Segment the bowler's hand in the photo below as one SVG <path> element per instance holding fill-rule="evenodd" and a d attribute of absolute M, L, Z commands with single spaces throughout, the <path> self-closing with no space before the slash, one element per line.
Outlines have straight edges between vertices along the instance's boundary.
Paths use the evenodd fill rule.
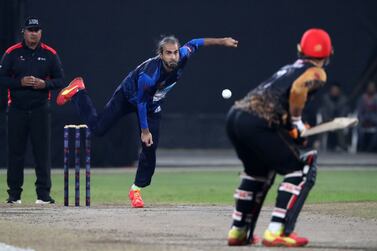
<path fill-rule="evenodd" d="M 230 37 L 225 37 L 227 38 L 223 38 L 223 46 L 236 48 L 238 45 L 238 41 Z"/>
<path fill-rule="evenodd" d="M 153 139 L 152 135 L 149 130 L 150 129 L 142 129 L 141 137 L 141 141 L 148 147 L 150 147 L 153 143 Z"/>

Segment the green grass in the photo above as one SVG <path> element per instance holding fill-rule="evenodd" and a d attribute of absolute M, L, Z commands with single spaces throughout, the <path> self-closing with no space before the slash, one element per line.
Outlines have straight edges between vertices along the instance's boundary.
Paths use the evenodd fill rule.
<path fill-rule="evenodd" d="M 235 171 L 222 169 L 206 171 L 199 170 L 171 169 L 171 171 L 164 169 L 156 172 L 151 186 L 143 189 L 143 198 L 149 204 L 154 203 L 165 204 L 169 203 L 184 204 L 216 204 L 233 205 L 233 191 L 239 185 L 238 171 L 235 167 Z M 370 201 L 377 201 L 377 191 L 376 187 L 377 175 L 377 170 L 327 170 L 319 170 L 316 185 L 312 191 L 308 199 L 308 203 L 345 202 Z M 101 204 L 121 204 L 128 203 L 128 190 L 133 181 L 135 172 L 131 171 L 100 172 L 93 170 L 91 179 L 92 205 Z M 36 198 L 34 186 L 35 178 L 34 173 L 28 172 L 25 176 L 25 180 L 24 191 L 22 195 L 22 200 L 24 204 L 33 204 Z M 58 204 L 63 204 L 63 177 L 62 173 L 54 173 L 52 178 L 53 182 L 52 196 L 56 199 Z M 5 172 L 1 172 L 0 183 L 0 196 L 1 200 L 7 199 L 6 186 L 6 176 Z M 266 200 L 267 204 L 272 204 L 276 195 L 277 185 L 282 179 L 279 175 Z M 70 176 L 70 203 L 73 204 L 74 194 L 74 177 Z M 85 176 L 81 175 L 81 192 L 82 204 L 84 201 Z"/>

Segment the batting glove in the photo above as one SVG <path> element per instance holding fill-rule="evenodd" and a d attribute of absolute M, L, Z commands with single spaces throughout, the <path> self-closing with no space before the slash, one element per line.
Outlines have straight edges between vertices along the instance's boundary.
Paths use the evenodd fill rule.
<path fill-rule="evenodd" d="M 302 132 L 308 128 L 309 126 L 306 124 L 304 124 L 301 118 L 301 116 L 299 117 L 292 117 L 291 119 L 292 129 L 289 131 L 289 135 L 294 139 L 297 144 L 302 145 L 306 145 L 307 141 L 307 139 L 302 137 L 301 136 Z"/>

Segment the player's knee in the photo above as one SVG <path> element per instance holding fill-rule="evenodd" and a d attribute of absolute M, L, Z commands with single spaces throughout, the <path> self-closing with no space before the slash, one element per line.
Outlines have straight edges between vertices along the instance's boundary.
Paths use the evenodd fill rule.
<path fill-rule="evenodd" d="M 307 174 L 306 175 L 306 183 L 309 188 L 312 188 L 315 184 L 316 180 L 316 176 L 317 170 L 316 168 L 310 168 Z"/>
<path fill-rule="evenodd" d="M 303 165 L 306 166 L 310 166 L 310 167 L 314 166 L 316 169 L 317 163 L 317 152 L 316 150 L 313 150 L 306 152 L 300 156 L 300 160 L 302 161 Z M 304 173 L 306 173 L 305 168 L 304 166 L 304 168 Z"/>
<path fill-rule="evenodd" d="M 302 155 L 301 158 L 304 163 L 303 171 L 303 175 L 304 175 L 306 180 L 306 184 L 309 188 L 313 187 L 316 181 L 317 171 L 317 151 L 313 150 L 314 151 L 310 151 Z"/>
<path fill-rule="evenodd" d="M 307 174 L 302 171 L 297 171 L 290 173 L 285 176 L 283 181 L 280 185 L 278 189 L 278 191 L 285 192 L 298 196 L 301 192 L 303 189 L 308 191 L 314 186 L 316 178 L 316 170 L 314 167 L 313 170 L 308 170 Z"/>
<path fill-rule="evenodd" d="M 145 143 L 141 143 L 142 151 L 145 155 L 151 156 L 156 155 L 156 151 L 158 147 L 158 142 L 157 140 L 153 140 L 153 144 L 152 144 L 149 146 L 148 147 Z"/>
<path fill-rule="evenodd" d="M 298 185 L 303 181 L 304 175 L 302 170 L 298 170 L 300 171 L 295 171 L 285 175 L 284 178 L 283 182 L 289 183 L 294 185 Z"/>
<path fill-rule="evenodd" d="M 291 182 L 285 180 L 279 185 L 278 190 L 278 192 L 286 192 L 287 194 L 294 195 L 299 195 L 301 190 L 301 186 L 299 184 L 295 184 Z"/>
<path fill-rule="evenodd" d="M 241 183 L 238 189 L 240 190 L 249 191 L 260 191 L 265 183 L 266 183 L 267 179 L 263 177 L 256 177 L 250 176 L 246 174 L 242 174 L 241 177 Z"/>

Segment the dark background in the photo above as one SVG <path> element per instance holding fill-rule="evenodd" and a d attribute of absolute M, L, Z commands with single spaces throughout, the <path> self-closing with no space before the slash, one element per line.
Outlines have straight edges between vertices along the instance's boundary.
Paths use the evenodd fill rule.
<path fill-rule="evenodd" d="M 163 110 L 160 147 L 167 148 L 226 148 L 230 146 L 224 131 L 225 116 L 230 106 L 237 100 L 283 65 L 296 60 L 296 45 L 307 28 L 317 27 L 326 29 L 332 37 L 335 53 L 327 70 L 329 81 L 339 81 L 353 103 L 360 93 L 367 80 L 376 78 L 377 26 L 377 0 L 330 1 L 326 0 L 312 1 L 288 0 L 282 1 L 230 0 L 200 0 L 182 1 L 170 0 L 154 1 L 94 0 L 90 1 L 0 0 L 0 48 L 2 52 L 11 45 L 21 39 L 20 30 L 26 16 L 38 16 L 43 26 L 43 41 L 57 50 L 63 62 L 67 83 L 75 76 L 83 76 L 90 94 L 99 110 L 104 105 L 122 79 L 141 62 L 154 55 L 155 45 L 162 34 L 175 34 L 183 43 L 193 38 L 230 36 L 240 41 L 238 49 L 217 47 L 203 48 L 191 59 L 181 80 L 169 96 Z M 93 165 L 101 166 L 128 165 L 137 159 L 138 143 L 137 121 L 134 115 L 121 120 L 105 137 L 93 139 Z M 52 122 L 52 166 L 62 166 L 62 129 L 64 124 L 81 123 L 72 106 L 56 107 L 53 103 Z M 1 90 L 0 134 L 1 146 L 0 166 L 5 165 L 5 91 Z M 231 99 L 225 100 L 220 96 L 223 88 L 230 88 L 234 94 Z"/>

